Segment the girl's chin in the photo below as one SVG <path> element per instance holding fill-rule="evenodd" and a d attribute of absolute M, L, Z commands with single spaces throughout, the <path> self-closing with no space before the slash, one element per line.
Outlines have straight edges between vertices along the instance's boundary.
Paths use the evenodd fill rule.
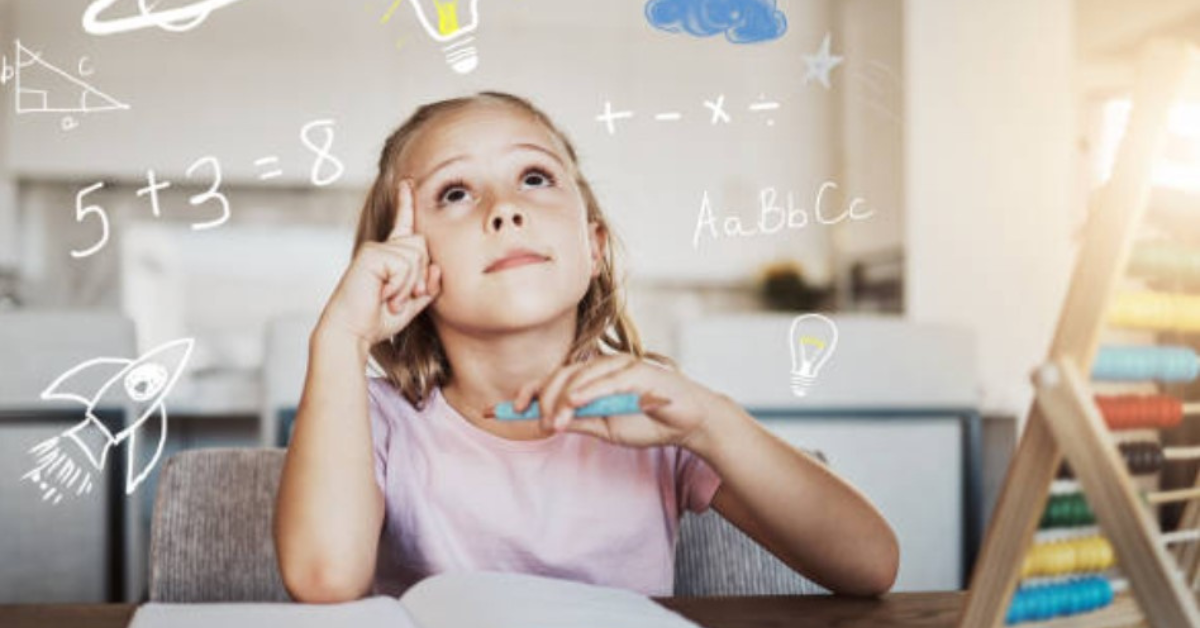
<path fill-rule="evenodd" d="M 558 299 L 554 300 L 547 299 L 534 302 L 529 299 L 516 299 L 503 304 L 499 303 L 487 309 L 483 316 L 493 327 L 516 330 L 550 324 L 573 311 L 573 306 Z"/>
<path fill-rule="evenodd" d="M 472 304 L 468 306 L 471 311 L 458 313 L 439 307 L 437 316 L 449 324 L 486 333 L 495 333 L 527 330 L 541 326 L 547 326 L 573 313 L 578 303 L 564 300 L 561 295 L 547 294 L 535 295 L 527 293 L 519 296 L 509 295 L 490 298 L 483 294 L 473 295 Z"/>

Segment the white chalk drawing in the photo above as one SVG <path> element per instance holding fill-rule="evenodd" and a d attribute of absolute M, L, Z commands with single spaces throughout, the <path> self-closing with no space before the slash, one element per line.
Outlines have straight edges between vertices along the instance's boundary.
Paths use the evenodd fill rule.
<path fill-rule="evenodd" d="M 161 212 L 159 198 L 159 191 L 167 189 L 171 186 L 170 181 L 158 182 L 155 171 L 151 169 L 147 171 L 147 184 L 145 187 L 138 189 L 135 193 L 137 197 L 149 196 L 151 201 L 151 211 L 155 218 L 161 217 Z"/>
<path fill-rule="evenodd" d="M 902 124 L 902 118 L 899 112 L 904 96 L 903 82 L 899 75 L 883 62 L 876 60 L 866 62 L 864 67 L 853 72 L 851 77 L 857 89 L 851 91 L 853 101 L 892 123 L 898 125 Z"/>
<path fill-rule="evenodd" d="M 838 213 L 827 206 L 827 194 L 838 189 L 838 184 L 827 180 L 820 186 L 815 194 L 811 211 L 797 205 L 794 193 L 787 192 L 782 200 L 774 187 L 768 187 L 760 190 L 758 219 L 748 227 L 738 215 L 727 215 L 719 219 L 706 190 L 703 194 L 693 237 L 693 248 L 699 250 L 701 239 L 707 236 L 715 241 L 723 237 L 748 237 L 776 234 L 785 229 L 803 229 L 811 224 L 834 225 L 847 221 L 863 221 L 874 215 L 875 210 L 868 208 L 865 199 L 856 196 Z M 784 207 L 778 203 L 785 200 Z"/>
<path fill-rule="evenodd" d="M 721 94 L 715 101 L 704 100 L 704 106 L 712 112 L 710 123 L 714 125 L 721 121 L 729 124 L 732 120 L 728 113 L 724 110 L 725 95 Z"/>
<path fill-rule="evenodd" d="M 210 187 L 203 193 L 191 196 L 189 200 L 189 205 L 195 207 L 214 200 L 221 208 L 221 217 L 202 223 L 192 223 L 191 229 L 197 231 L 215 228 L 225 224 L 231 216 L 232 212 L 231 205 L 227 197 L 220 190 L 222 179 L 220 162 L 216 157 L 206 156 L 193 163 L 185 173 L 188 180 L 192 179 L 195 171 L 206 165 L 212 169 L 212 182 Z"/>
<path fill-rule="evenodd" d="M 411 0 L 416 15 L 423 29 L 436 43 L 445 44 L 443 48 L 448 65 L 457 73 L 464 74 L 472 72 L 478 65 L 478 53 L 476 48 L 471 45 L 474 41 L 473 33 L 479 25 L 478 0 Z M 381 21 L 385 24 L 402 0 L 395 0 Z"/>
<path fill-rule="evenodd" d="M 791 324 L 788 338 L 792 361 L 792 367 L 790 373 L 791 390 L 796 397 L 804 397 L 815 382 L 821 371 L 833 355 L 838 341 L 838 330 L 836 325 L 831 319 L 816 313 L 797 316 Z"/>
<path fill-rule="evenodd" d="M 10 65 L 6 56 L 0 69 L 0 84 L 14 83 L 15 112 L 19 115 L 30 114 L 65 114 L 60 125 L 63 130 L 72 130 L 79 125 L 76 115 L 131 109 L 129 105 L 101 91 L 82 78 L 94 74 L 94 68 L 90 67 L 88 57 L 82 57 L 78 63 L 79 76 L 74 76 L 43 59 L 41 53 L 31 50 L 17 40 L 15 44 L 14 63 Z"/>
<path fill-rule="evenodd" d="M 310 177 L 312 184 L 318 187 L 325 187 L 337 181 L 345 172 L 344 164 L 329 152 L 334 141 L 334 121 L 326 119 L 312 121 L 304 126 L 300 132 L 301 142 L 308 148 L 313 151 L 316 156 L 311 172 Z M 309 136 L 309 132 L 316 129 L 325 131 L 324 143 L 319 147 Z M 330 164 L 333 168 L 333 172 L 327 176 L 322 176 L 321 169 L 324 164 Z"/>
<path fill-rule="evenodd" d="M 597 121 L 604 123 L 609 134 L 613 136 L 616 132 L 615 120 L 617 120 L 633 118 L 633 111 L 613 111 L 611 101 L 605 101 L 604 106 L 604 112 L 596 117 Z"/>
<path fill-rule="evenodd" d="M 782 106 L 778 102 L 766 100 L 765 95 L 760 94 L 758 101 L 749 105 L 748 110 L 753 113 L 760 113 L 774 111 L 778 110 Z M 774 126 L 774 119 L 768 118 L 766 122 L 768 126 Z"/>
<path fill-rule="evenodd" d="M 188 197 L 189 206 L 196 207 L 207 204 L 218 209 L 216 217 L 210 220 L 191 223 L 191 229 L 195 231 L 214 229 L 228 222 L 232 216 L 232 202 L 222 190 L 223 174 L 220 160 L 214 156 L 204 156 L 193 162 L 184 173 L 189 182 L 208 182 L 205 191 Z M 345 172 L 345 165 L 330 152 L 334 139 L 334 120 L 322 119 L 305 124 L 300 132 L 300 141 L 315 155 L 309 179 L 314 186 L 322 187 L 330 185 L 339 180 Z M 107 212 L 99 205 L 84 205 L 86 196 L 104 188 L 104 182 L 97 182 L 79 191 L 76 197 L 75 220 L 81 224 L 90 216 L 99 221 L 100 235 L 97 241 L 87 249 L 70 251 L 71 256 L 76 259 L 90 256 L 101 251 L 109 239 L 110 227 Z M 147 170 L 146 185 L 135 191 L 137 197 L 148 197 L 152 215 L 159 219 L 163 214 L 159 193 L 171 187 L 173 182 L 159 180 L 155 170 Z M 282 176 L 283 171 L 279 166 L 279 156 L 270 155 L 257 159 L 252 163 L 256 168 L 267 171 L 259 173 L 258 178 L 265 181 Z M 325 131 L 324 141 L 319 144 L 309 135 L 317 131 Z"/>
<path fill-rule="evenodd" d="M 183 371 L 194 345 L 194 339 L 184 338 L 163 344 L 135 360 L 119 358 L 97 358 L 77 365 L 59 377 L 41 393 L 41 399 L 75 401 L 85 406 L 84 420 L 62 433 L 39 443 L 27 450 L 34 460 L 32 469 L 20 478 L 35 485 L 42 494 L 42 500 L 58 505 L 64 497 L 75 498 L 91 492 L 95 485 L 94 477 L 106 468 L 111 450 L 118 445 L 126 444 L 125 493 L 132 494 L 154 468 L 160 458 L 167 435 L 167 412 L 164 400 Z M 96 410 L 132 408 L 134 420 L 114 435 L 96 416 Z M 85 390 L 80 380 L 95 382 L 95 375 L 108 376 L 97 390 Z M 143 452 L 153 447 L 153 452 L 147 459 Z"/>
<path fill-rule="evenodd" d="M 94 0 L 86 9 L 82 18 L 82 25 L 85 31 L 93 35 L 111 35 L 149 28 L 157 28 L 172 32 L 186 32 L 200 25 L 216 10 L 241 0 L 203 0 L 168 9 L 156 10 L 160 0 L 137 0 L 137 10 L 134 14 L 116 18 L 106 17 L 102 15 L 114 5 L 121 4 L 132 5 L 132 0 Z"/>
<path fill-rule="evenodd" d="M 258 179 L 264 181 L 277 178 L 283 175 L 283 170 L 278 168 L 279 156 L 266 156 L 255 161 L 254 166 L 261 168 L 269 166 L 271 167 L 268 171 L 259 175 Z"/>
<path fill-rule="evenodd" d="M 101 236 L 95 244 L 87 249 L 80 251 L 71 250 L 70 256 L 77 259 L 90 256 L 101 250 L 108 241 L 110 234 L 110 227 L 107 215 L 102 207 L 95 205 L 84 206 L 84 197 L 105 187 L 103 182 L 98 182 L 81 190 L 76 194 L 76 210 L 75 217 L 77 222 L 81 222 L 90 215 L 95 214 L 100 223 L 101 229 Z"/>
<path fill-rule="evenodd" d="M 734 124 L 734 117 L 731 113 L 724 94 L 719 94 L 713 99 L 701 99 L 701 106 L 706 112 L 710 126 L 721 124 Z M 637 115 L 633 110 L 615 110 L 612 101 L 606 100 L 601 113 L 595 116 L 595 120 L 604 125 L 608 135 L 616 135 L 618 128 L 617 121 L 634 119 Z M 782 109 L 782 103 L 768 99 L 765 94 L 760 94 L 757 100 L 746 106 L 746 111 L 755 116 L 764 119 L 765 126 L 773 126 L 776 120 L 770 115 Z M 677 110 L 668 110 L 652 114 L 651 118 L 656 122 L 680 122 L 684 117 L 684 113 Z"/>
<path fill-rule="evenodd" d="M 831 34 L 827 33 L 824 38 L 820 48 L 817 52 L 811 55 L 804 55 L 804 60 L 807 68 L 804 80 L 805 86 L 815 79 L 826 89 L 831 89 L 831 81 L 830 74 L 833 69 L 843 62 L 844 57 L 831 54 Z"/>
<path fill-rule="evenodd" d="M 827 89 L 832 89 L 831 72 L 844 62 L 844 57 L 831 54 L 832 36 L 828 32 L 822 41 L 820 48 L 814 54 L 804 55 L 806 70 L 802 84 L 807 85 L 815 80 Z M 726 94 L 718 94 L 715 99 L 705 99 L 701 101 L 711 126 L 733 124 L 734 118 L 726 104 Z M 633 110 L 615 110 L 612 102 L 605 99 L 602 113 L 595 116 L 595 120 L 603 124 L 609 135 L 616 135 L 617 129 L 616 121 L 633 119 L 637 116 Z M 765 94 L 759 94 L 758 99 L 747 106 L 746 110 L 764 122 L 766 126 L 774 126 L 776 120 L 770 114 L 781 110 L 783 105 L 779 101 L 769 100 Z M 681 111 L 661 111 L 650 116 L 656 122 L 678 122 L 684 117 Z M 877 62 L 872 62 L 871 68 L 877 73 L 888 73 L 891 80 L 895 79 L 895 74 Z M 896 117 L 893 112 L 885 111 L 885 115 Z"/>

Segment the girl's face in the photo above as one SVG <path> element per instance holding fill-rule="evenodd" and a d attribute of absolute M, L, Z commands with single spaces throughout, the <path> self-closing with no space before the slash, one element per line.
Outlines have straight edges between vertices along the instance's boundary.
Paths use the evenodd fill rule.
<path fill-rule="evenodd" d="M 400 175 L 413 181 L 416 212 L 415 231 L 426 237 L 431 261 L 442 268 L 442 293 L 431 306 L 435 320 L 474 332 L 509 331 L 535 327 L 572 313 L 585 294 L 591 277 L 598 273 L 605 239 L 596 223 L 588 221 L 585 203 L 575 181 L 574 166 L 556 137 L 529 114 L 509 105 L 476 104 L 434 119 L 418 132 L 400 156 Z"/>

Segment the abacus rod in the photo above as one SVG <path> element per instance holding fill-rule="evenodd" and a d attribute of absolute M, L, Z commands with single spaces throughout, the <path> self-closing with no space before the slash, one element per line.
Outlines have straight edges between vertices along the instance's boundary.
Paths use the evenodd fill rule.
<path fill-rule="evenodd" d="M 1178 530 L 1170 532 L 1165 532 L 1160 535 L 1160 539 L 1164 545 L 1168 545 L 1180 543 L 1194 542 L 1200 539 L 1200 529 L 1192 528 L 1193 529 Z"/>
<path fill-rule="evenodd" d="M 1171 490 L 1155 492 L 1142 492 L 1141 495 L 1146 502 L 1151 505 L 1157 505 L 1165 503 L 1181 501 L 1189 501 L 1200 498 L 1200 487 L 1194 487 L 1192 488 Z"/>
<path fill-rule="evenodd" d="M 1178 460 L 1188 460 L 1200 458 L 1200 446 L 1195 446 L 1191 447 L 1181 447 L 1163 448 L 1164 459 L 1173 461 Z"/>
<path fill-rule="evenodd" d="M 1193 488 L 1172 490 L 1150 493 L 1145 493 L 1145 498 L 1148 503 L 1152 505 L 1181 501 L 1189 501 L 1200 498 L 1200 487 Z"/>

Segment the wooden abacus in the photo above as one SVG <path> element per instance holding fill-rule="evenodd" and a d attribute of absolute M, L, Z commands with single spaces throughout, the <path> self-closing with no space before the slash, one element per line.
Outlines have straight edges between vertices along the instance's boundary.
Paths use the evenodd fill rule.
<path fill-rule="evenodd" d="M 1136 378 L 1160 381 L 1196 375 L 1196 356 L 1183 347 L 1150 355 L 1150 347 L 1105 350 L 1094 363 L 1103 323 L 1143 329 L 1200 332 L 1200 297 L 1169 293 L 1117 294 L 1125 271 L 1147 273 L 1165 267 L 1200 269 L 1196 255 L 1175 255 L 1173 263 L 1151 250 L 1134 251 L 1134 240 L 1151 199 L 1152 170 L 1167 141 L 1169 113 L 1188 91 L 1200 94 L 1200 53 L 1185 43 L 1155 42 L 1142 54 L 1131 116 L 1109 180 L 1094 196 L 1087 227 L 1047 362 L 1034 373 L 1035 398 L 975 567 L 960 628 L 985 628 L 1036 620 L 1046 625 L 1150 625 L 1168 627 L 1200 626 L 1200 611 L 1191 585 L 1200 584 L 1200 534 L 1188 528 L 1164 534 L 1156 523 L 1151 504 L 1174 500 L 1191 500 L 1182 521 L 1193 528 L 1200 522 L 1199 490 L 1148 492 L 1140 490 L 1131 474 L 1155 470 L 1171 460 L 1195 457 L 1191 448 L 1160 448 L 1156 443 L 1119 447 L 1110 429 L 1165 428 L 1178 424 L 1193 406 L 1163 398 L 1096 398 L 1088 388 L 1085 373 L 1099 380 Z M 1084 526 L 1081 533 L 1064 535 L 1033 544 L 1037 528 Z M 1055 478 L 1065 457 L 1081 491 Z M 1115 562 L 1125 578 L 1116 582 L 1106 575 Z M 1084 574 L 1071 580 L 1052 580 L 1062 573 Z M 1128 586 L 1137 602 L 1119 592 Z M 1200 223 L 1199 206 L 1191 224 Z"/>

